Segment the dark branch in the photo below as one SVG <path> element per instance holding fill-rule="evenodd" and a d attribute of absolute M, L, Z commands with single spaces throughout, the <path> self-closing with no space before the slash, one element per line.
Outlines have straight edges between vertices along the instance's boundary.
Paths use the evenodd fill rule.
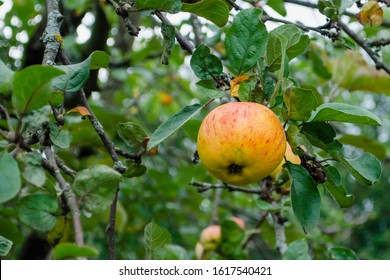
<path fill-rule="evenodd" d="M 256 194 L 262 194 L 262 190 L 255 190 L 247 188 L 241 187 L 225 184 L 216 185 L 207 183 L 199 182 L 194 181 L 189 184 L 191 185 L 198 188 L 198 192 L 203 192 L 207 191 L 211 189 L 226 189 L 231 192 L 235 191 L 247 193 Z"/>
<path fill-rule="evenodd" d="M 367 43 L 354 32 L 345 24 L 341 21 L 339 21 L 338 24 L 345 33 L 349 36 L 361 47 L 362 47 L 371 58 L 374 62 L 376 67 L 378 70 L 382 69 L 390 75 L 390 67 L 381 61 L 379 55 L 369 47 Z"/>

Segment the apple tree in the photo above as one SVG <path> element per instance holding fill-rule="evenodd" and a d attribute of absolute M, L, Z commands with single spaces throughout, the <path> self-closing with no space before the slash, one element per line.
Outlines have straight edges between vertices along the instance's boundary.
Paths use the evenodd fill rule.
<path fill-rule="evenodd" d="M 115 259 L 325 259 L 390 258 L 390 249 L 387 218 L 390 213 L 386 188 L 390 181 L 389 140 L 390 114 L 390 1 L 346 1 L 320 0 L 316 3 L 310 1 L 178 0 L 79 1 L 37 0 L 15 1 L 4 0 L 0 5 L 0 257 L 14 259 L 67 259 L 72 258 Z M 280 122 L 287 151 L 279 167 L 262 179 L 240 186 L 218 180 L 207 170 L 198 153 L 197 136 L 203 120 L 215 107 L 234 102 L 259 103 L 269 108 Z M 217 155 L 239 153 L 232 143 Z M 247 165 L 267 167 L 268 161 L 258 162 L 252 156 Z M 225 122 L 240 123 L 240 119 L 227 116 Z M 210 142 L 207 157 L 216 157 Z M 253 116 L 251 128 L 260 125 Z M 272 144 L 261 146 L 266 154 Z M 251 131 L 240 131 L 244 135 L 250 135 Z M 230 127 L 218 126 L 219 131 Z"/>

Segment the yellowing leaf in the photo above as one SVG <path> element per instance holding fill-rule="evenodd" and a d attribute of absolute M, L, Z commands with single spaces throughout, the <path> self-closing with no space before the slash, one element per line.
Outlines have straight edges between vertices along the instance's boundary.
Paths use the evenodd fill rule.
<path fill-rule="evenodd" d="M 158 146 L 157 146 L 153 148 L 148 151 L 149 156 L 150 155 L 154 155 L 158 153 Z M 145 137 L 143 141 L 142 142 L 143 147 L 146 149 L 147 149 L 147 145 L 150 139 L 150 137 Z"/>
<path fill-rule="evenodd" d="M 332 65 L 332 73 L 333 71 L 332 79 L 337 85 L 351 91 L 357 90 L 361 90 L 378 93 L 390 94 L 390 80 L 388 74 L 383 70 L 378 70 L 368 64 L 363 57 L 358 51 L 346 51 L 343 56 L 331 61 Z"/>
<path fill-rule="evenodd" d="M 380 26 L 383 22 L 383 10 L 379 5 L 377 1 L 368 1 L 367 3 L 363 5 L 361 11 L 358 15 L 359 22 L 363 25 L 369 24 L 372 26 Z"/>
<path fill-rule="evenodd" d="M 90 114 L 87 108 L 86 108 L 82 106 L 77 106 L 79 107 L 76 107 L 68 111 L 67 114 L 72 113 L 78 113 L 82 116 L 84 117 L 88 115 L 89 117 L 90 115 Z"/>
<path fill-rule="evenodd" d="M 251 77 L 247 76 L 239 76 L 234 79 L 230 81 L 230 87 L 231 91 L 230 95 L 233 97 L 239 97 L 239 90 L 240 84 L 244 81 L 249 79 Z"/>

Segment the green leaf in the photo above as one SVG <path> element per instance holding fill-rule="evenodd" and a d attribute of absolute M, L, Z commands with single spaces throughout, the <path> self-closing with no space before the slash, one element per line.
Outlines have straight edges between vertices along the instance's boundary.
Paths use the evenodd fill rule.
<path fill-rule="evenodd" d="M 343 53 L 343 55 L 331 61 L 333 75 L 331 80 L 341 87 L 353 91 L 366 91 L 378 93 L 390 94 L 390 83 L 389 74 L 382 70 L 378 70 L 374 67 L 368 64 L 359 51 L 348 51 Z"/>
<path fill-rule="evenodd" d="M 308 89 L 299 88 L 295 88 L 292 90 L 288 90 L 284 92 L 283 97 L 288 116 L 288 119 L 294 120 L 305 121 L 309 119 L 312 111 L 316 109 L 318 105 L 317 99 L 315 95 L 312 90 Z"/>
<path fill-rule="evenodd" d="M 14 74 L 14 72 L 7 67 L 1 59 L 0 62 L 0 93 L 10 93 L 12 89 L 12 81 Z"/>
<path fill-rule="evenodd" d="M 282 0 L 268 0 L 266 4 L 278 13 L 283 16 L 286 16 L 287 14 L 286 10 L 284 6 L 284 1 Z"/>
<path fill-rule="evenodd" d="M 209 80 L 221 75 L 223 68 L 222 63 L 219 58 L 214 55 L 210 54 L 210 48 L 204 44 L 201 44 L 195 51 L 192 56 L 190 61 L 190 65 L 194 72 L 197 77 L 203 80 Z"/>
<path fill-rule="evenodd" d="M 267 63 L 271 70 L 278 70 L 281 65 L 281 61 L 283 52 L 285 52 L 290 62 L 294 58 L 300 54 L 304 52 L 308 45 L 310 40 L 307 35 L 303 35 L 299 28 L 294 25 L 289 24 L 285 24 L 278 27 L 272 30 L 269 34 L 269 38 L 267 48 Z"/>
<path fill-rule="evenodd" d="M 166 253 L 167 253 L 164 259 L 169 260 L 186 260 L 190 259 L 188 254 L 186 250 L 182 247 L 178 245 L 170 244 L 166 245 L 165 244 Z"/>
<path fill-rule="evenodd" d="M 358 260 L 358 257 L 357 257 L 355 252 L 350 249 L 342 247 L 334 247 L 327 250 L 331 253 L 331 258 L 334 260 Z"/>
<path fill-rule="evenodd" d="M 11 220 L 10 217 L 0 217 L 0 234 L 4 237 L 12 241 L 12 243 L 16 245 L 22 243 L 24 239 L 24 235 L 21 231 L 19 223 L 15 224 L 12 218 Z"/>
<path fill-rule="evenodd" d="M 147 170 L 147 169 L 145 165 L 141 165 L 131 160 L 126 160 L 126 168 L 127 166 L 125 173 L 122 174 L 122 176 L 128 178 L 139 177 L 145 174 Z"/>
<path fill-rule="evenodd" d="M 98 251 L 94 248 L 89 246 L 82 246 L 80 247 L 74 244 L 68 243 L 61 243 L 54 247 L 53 252 L 54 259 L 58 260 L 73 259 L 80 257 L 94 258 L 98 255 Z"/>
<path fill-rule="evenodd" d="M 376 157 L 381 160 L 385 158 L 386 156 L 386 147 L 381 143 L 376 140 L 370 138 L 370 137 L 362 135 L 344 135 L 338 139 L 338 141 L 344 144 L 355 146 L 355 147 L 360 148 L 367 152 L 371 153 Z"/>
<path fill-rule="evenodd" d="M 148 151 L 160 144 L 163 141 L 174 133 L 201 110 L 203 106 L 199 104 L 195 104 L 184 107 L 181 111 L 177 113 L 172 117 L 163 123 L 155 130 L 150 139 L 147 146 Z"/>
<path fill-rule="evenodd" d="M 70 141 L 69 132 L 60 128 L 56 123 L 52 122 L 50 122 L 50 138 L 53 144 L 58 147 L 64 149 L 66 149 L 70 147 Z"/>
<path fill-rule="evenodd" d="M 318 9 L 320 12 L 321 13 L 333 21 L 337 21 L 339 16 L 338 7 L 332 2 L 334 1 L 324 0 L 319 0 L 318 5 Z"/>
<path fill-rule="evenodd" d="M 18 165 L 15 159 L 10 155 L 4 151 L 0 153 L 0 171 L 1 169 L 0 176 L 0 203 L 3 203 L 11 199 L 16 196 L 20 189 L 21 188 L 20 173 Z"/>
<path fill-rule="evenodd" d="M 195 84 L 197 88 L 200 92 L 203 95 L 209 98 L 221 98 L 225 96 L 225 92 L 222 90 L 216 89 L 214 80 L 201 80 Z"/>
<path fill-rule="evenodd" d="M 56 68 L 61 69 L 66 74 L 54 79 L 52 83 L 54 87 L 63 92 L 76 92 L 83 88 L 89 78 L 90 70 L 98 69 L 107 67 L 109 62 L 109 55 L 102 51 L 94 51 L 87 59 L 80 63 L 76 64 L 68 65 L 56 66 Z"/>
<path fill-rule="evenodd" d="M 4 237 L 0 235 L 0 256 L 4 257 L 5 256 L 8 254 L 11 249 L 13 245 L 13 242 Z"/>
<path fill-rule="evenodd" d="M 313 179 L 305 168 L 299 165 L 294 164 L 287 162 L 284 166 L 288 170 L 290 178 L 291 184 L 291 197 L 292 207 L 295 215 L 301 224 L 305 232 L 309 231 L 317 225 L 319 220 L 320 214 L 320 205 L 321 201 L 319 192 L 317 188 L 316 184 Z"/>
<path fill-rule="evenodd" d="M 302 238 L 294 241 L 289 244 L 288 245 L 287 249 L 284 255 L 284 259 L 287 260 L 310 260 L 311 258 L 309 254 L 309 247 L 306 240 Z"/>
<path fill-rule="evenodd" d="M 313 71 L 319 76 L 325 79 L 329 80 L 332 76 L 332 74 L 326 65 L 325 61 L 324 60 L 325 54 L 323 50 L 315 44 L 311 44 L 309 50 L 308 54 L 311 62 Z"/>
<path fill-rule="evenodd" d="M 221 224 L 221 241 L 219 244 L 219 249 L 223 255 L 229 259 L 243 259 L 243 251 L 241 246 L 244 239 L 245 233 L 243 229 L 235 222 L 231 220 L 223 220 Z"/>
<path fill-rule="evenodd" d="M 355 159 L 346 159 L 337 153 L 331 155 L 342 164 L 360 183 L 368 185 L 372 185 L 379 181 L 382 173 L 382 167 L 380 161 L 374 156 L 370 153 L 365 152 L 359 157 Z"/>
<path fill-rule="evenodd" d="M 348 104 L 340 103 L 328 103 L 320 105 L 313 113 L 308 122 L 321 122 L 330 121 L 345 122 L 359 124 L 371 125 L 376 126 L 381 125 L 381 120 L 374 114 L 370 112 L 359 107 Z"/>
<path fill-rule="evenodd" d="M 56 223 L 56 218 L 54 215 L 58 208 L 58 204 L 56 198 L 50 195 L 46 194 L 35 194 L 23 197 L 20 201 L 19 210 L 19 217 L 22 222 L 36 230 L 41 231 L 47 231 L 54 227 Z"/>
<path fill-rule="evenodd" d="M 243 81 L 239 86 L 239 93 L 238 91 L 240 101 L 244 102 L 244 101 L 248 102 L 252 102 L 261 103 L 261 95 L 262 93 L 257 85 L 257 83 L 256 79 L 251 79 Z"/>
<path fill-rule="evenodd" d="M 228 59 L 233 72 L 239 76 L 244 73 L 248 72 L 265 53 L 266 51 L 268 39 L 268 33 L 265 26 L 260 19 L 262 12 L 260 9 L 246 9 L 237 14 L 235 17 L 232 25 L 226 34 L 225 45 Z"/>
<path fill-rule="evenodd" d="M 130 151 L 135 153 L 138 152 L 142 151 L 144 149 L 143 144 L 144 140 L 147 136 L 145 132 L 142 127 L 137 124 L 131 122 L 127 122 L 125 123 L 121 123 L 117 124 L 117 130 L 118 134 L 120 137 L 126 144 L 130 149 Z"/>
<path fill-rule="evenodd" d="M 173 13 L 177 13 L 179 12 L 181 8 L 181 4 L 180 0 L 137 0 L 136 3 L 136 8 L 139 10 L 159 10 L 168 12 Z"/>
<path fill-rule="evenodd" d="M 152 260 L 161 260 L 166 257 L 167 253 L 166 245 L 171 244 L 171 235 L 166 229 L 162 227 L 157 224 L 153 220 L 148 224 L 147 224 L 144 230 L 144 234 L 146 254 L 146 258 Z"/>
<path fill-rule="evenodd" d="M 162 23 L 161 27 L 161 31 L 163 36 L 163 48 L 164 48 L 162 56 L 161 55 L 162 64 L 167 65 L 168 65 L 169 61 L 169 58 L 175 45 L 175 28 L 174 26 L 163 23 Z"/>
<path fill-rule="evenodd" d="M 182 3 L 182 11 L 192 13 L 209 20 L 218 26 L 223 27 L 227 23 L 229 16 L 229 11 L 230 9 L 226 1 L 222 0 L 202 0 L 192 4 Z"/>
<path fill-rule="evenodd" d="M 336 133 L 334 129 L 330 124 L 324 122 L 322 123 L 305 123 L 301 129 L 301 133 L 309 140 L 311 144 L 329 153 L 334 152 L 340 151 L 342 149 L 342 145 L 335 139 Z"/>
<path fill-rule="evenodd" d="M 25 163 L 25 167 L 23 172 L 22 174 L 25 180 L 30 183 L 36 186 L 41 188 L 44 184 L 46 181 L 46 175 L 42 167 L 41 166 L 41 156 L 39 152 L 35 151 L 36 152 L 32 152 L 23 154 L 23 162 Z"/>
<path fill-rule="evenodd" d="M 345 189 L 341 184 L 341 179 L 340 175 L 338 171 L 335 167 L 331 166 L 327 166 L 329 167 L 323 167 L 323 168 L 326 173 L 326 181 L 324 185 L 329 192 L 337 203 L 338 203 L 341 208 L 348 208 L 352 206 L 353 204 L 354 199 L 352 195 L 346 193 Z"/>
<path fill-rule="evenodd" d="M 121 175 L 113 169 L 104 165 L 98 165 L 85 169 L 77 173 L 72 186 L 73 191 L 77 196 L 83 208 L 90 212 L 99 212 L 110 206 L 114 198 L 117 186 L 121 179 Z"/>
<path fill-rule="evenodd" d="M 298 153 L 296 147 L 303 146 L 307 148 L 310 152 L 313 152 L 312 146 L 311 144 L 305 135 L 301 133 L 299 128 L 296 124 L 292 124 L 288 126 L 287 133 L 286 133 L 288 141 L 294 153 Z"/>
<path fill-rule="evenodd" d="M 53 91 L 49 82 L 54 78 L 64 74 L 64 72 L 51 66 L 34 65 L 26 68 L 19 72 L 14 73 L 13 86 L 12 103 L 14 107 L 19 113 L 23 115 L 28 112 L 42 107 L 47 104 Z"/>

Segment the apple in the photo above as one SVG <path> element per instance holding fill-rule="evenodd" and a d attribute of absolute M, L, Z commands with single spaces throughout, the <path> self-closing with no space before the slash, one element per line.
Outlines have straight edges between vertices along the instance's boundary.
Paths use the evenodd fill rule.
<path fill-rule="evenodd" d="M 301 162 L 299 156 L 295 155 L 292 150 L 290 145 L 287 142 L 287 146 L 285 154 L 285 158 L 292 163 L 296 164 L 300 164 Z M 271 174 L 270 173 L 271 178 L 276 179 L 277 175 L 282 171 L 282 167 L 285 162 L 286 162 L 284 158 L 283 159 L 281 162 Z"/>
<path fill-rule="evenodd" d="M 215 224 L 207 227 L 203 229 L 200 235 L 200 239 L 195 248 L 195 255 L 196 255 L 198 259 L 200 259 L 206 254 L 211 251 L 212 251 L 216 250 L 218 246 L 222 236 L 221 227 L 220 225 L 215 225 Z M 234 216 L 229 218 L 231 220 L 235 222 L 240 228 L 245 229 L 245 222 L 240 218 Z"/>
<path fill-rule="evenodd" d="M 240 228 L 245 229 L 245 221 L 240 218 L 234 216 L 229 219 L 233 221 L 240 227 Z"/>
<path fill-rule="evenodd" d="M 200 242 L 203 246 L 204 250 L 214 250 L 216 249 L 221 238 L 221 226 L 219 225 L 211 225 L 207 227 L 201 232 L 200 238 Z"/>
<path fill-rule="evenodd" d="M 279 164 L 282 160 L 286 149 L 286 139 L 285 132 L 277 116 L 267 106 L 252 102 L 232 102 L 217 107 L 208 114 L 203 121 L 200 127 L 197 140 L 198 153 L 202 163 L 210 173 L 222 181 L 229 184 L 243 186 L 260 180 L 268 176 Z"/>

